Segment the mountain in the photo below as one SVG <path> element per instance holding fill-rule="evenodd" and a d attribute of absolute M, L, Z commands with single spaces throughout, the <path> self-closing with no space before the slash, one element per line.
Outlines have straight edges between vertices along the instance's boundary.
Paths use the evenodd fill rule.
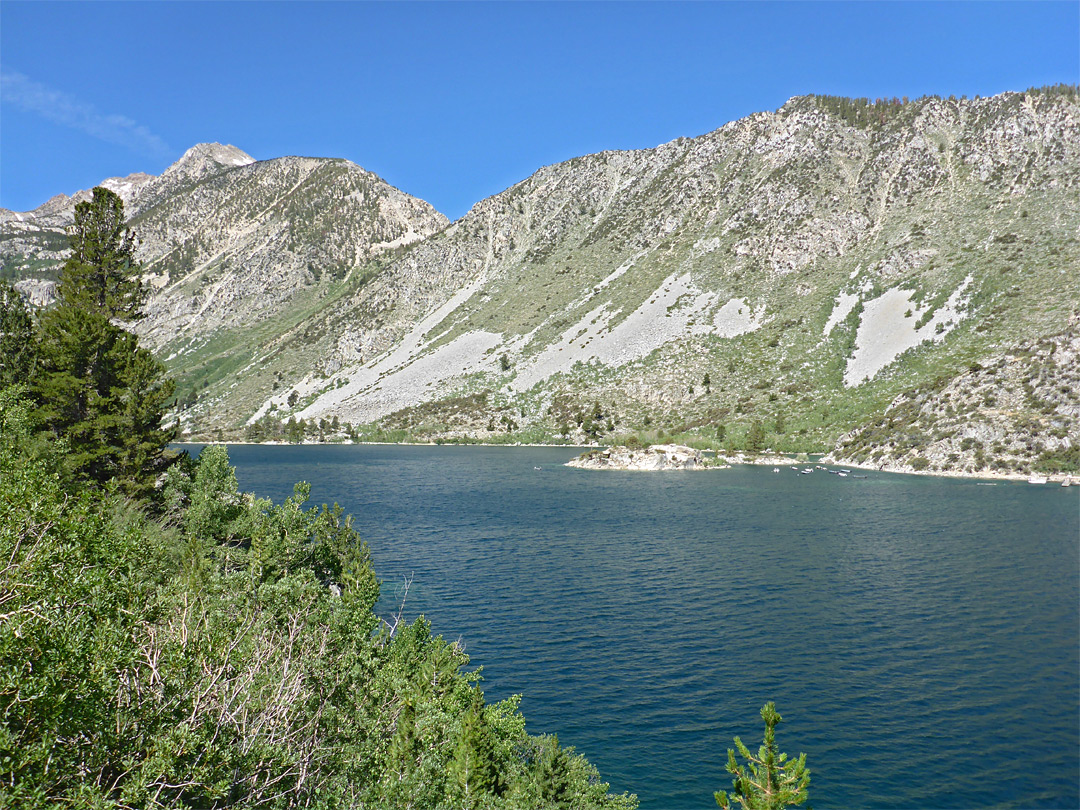
<path fill-rule="evenodd" d="M 1060 332 L 1080 303 L 1077 286 L 1080 164 L 1080 111 L 1074 94 L 1011 93 L 987 99 L 868 104 L 818 97 L 795 98 L 775 113 L 756 114 L 696 139 L 681 139 L 651 150 L 600 153 L 542 169 L 521 183 L 476 205 L 464 218 L 380 268 L 371 283 L 312 317 L 304 328 L 319 360 L 261 404 L 259 413 L 356 422 L 437 438 L 467 435 L 490 438 L 509 431 L 523 439 L 566 434 L 578 442 L 588 437 L 580 426 L 594 406 L 620 430 L 697 431 L 713 437 L 718 424 L 737 440 L 760 420 L 777 449 L 826 449 L 838 435 L 881 413 L 899 395 L 1035 338 Z M 287 366 L 304 370 L 303 354 L 296 353 Z"/>
<path fill-rule="evenodd" d="M 102 182 L 124 198 L 126 211 L 139 240 L 138 255 L 145 268 L 151 294 L 137 329 L 143 342 L 159 352 L 182 382 L 193 375 L 205 383 L 205 368 L 187 358 L 209 343 L 222 349 L 215 357 L 220 379 L 235 373 L 233 342 L 269 335 L 298 319 L 349 278 L 350 274 L 379 255 L 428 236 L 445 225 L 447 219 L 427 204 L 402 192 L 346 160 L 287 157 L 258 162 L 236 147 L 204 143 L 191 148 L 159 177 L 141 174 Z M 0 277 L 18 280 L 16 286 L 39 304 L 46 303 L 67 246 L 65 228 L 71 223 L 75 204 L 90 197 L 87 191 L 68 197 L 60 194 L 30 213 L 0 212 Z"/>
<path fill-rule="evenodd" d="M 62 262 L 67 249 L 66 228 L 73 223 L 75 205 L 91 199 L 91 190 L 81 190 L 70 196 L 60 192 L 33 211 L 21 213 L 0 209 L 0 225 L 4 226 L 0 239 L 0 257 L 2 257 L 5 277 L 44 278 L 53 265 Z M 247 165 L 254 162 L 253 158 L 235 147 L 216 144 L 200 144 L 189 150 L 160 177 L 139 172 L 125 177 L 108 178 L 97 184 L 118 194 L 124 202 L 126 212 L 130 218 L 143 201 L 150 202 L 181 190 L 188 183 L 230 167 Z M 149 186 L 151 191 L 144 195 Z"/>
<path fill-rule="evenodd" d="M 544 168 L 448 225 L 424 203 L 389 190 L 377 199 L 355 186 L 369 174 L 343 161 L 291 158 L 212 169 L 189 187 L 163 176 L 140 187 L 130 211 L 157 289 L 140 330 L 179 377 L 185 425 L 197 435 L 216 430 L 263 435 L 288 418 L 364 425 L 361 436 L 433 439 L 543 440 L 563 436 L 578 442 L 614 432 L 689 434 L 741 444 L 756 421 L 777 450 L 826 450 L 841 435 L 877 420 L 898 397 L 1065 330 L 1080 305 L 1080 111 L 1075 88 L 1058 88 L 977 99 L 857 100 L 808 95 L 709 132 L 646 150 L 598 153 Z"/>
<path fill-rule="evenodd" d="M 1077 441 L 1077 427 L 1080 423 L 1080 324 L 1074 315 L 1065 332 L 1036 340 L 974 364 L 953 378 L 942 376 L 922 388 L 899 395 L 878 419 L 841 437 L 828 459 L 834 463 L 860 465 L 901 472 L 990 472 L 1006 475 L 1080 470 L 1080 445 Z"/>

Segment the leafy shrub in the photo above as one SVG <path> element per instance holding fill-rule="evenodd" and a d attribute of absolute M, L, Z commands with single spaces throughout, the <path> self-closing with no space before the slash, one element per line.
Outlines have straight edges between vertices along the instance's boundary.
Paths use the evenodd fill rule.
<path fill-rule="evenodd" d="M 5 807 L 272 806 L 412 806 L 633 808 L 633 796 L 612 796 L 591 765 L 551 737 L 529 737 L 515 700 L 487 705 L 461 648 L 432 635 L 425 620 L 381 622 L 374 612 L 380 592 L 367 549 L 338 507 L 305 508 L 306 484 L 282 505 L 239 493 L 224 448 L 209 448 L 197 464 L 178 465 L 168 476 L 161 520 L 152 519 L 113 494 L 65 489 L 57 473 L 62 447 L 35 447 L 27 408 L 0 391 L 0 598 L 6 616 L 0 628 L 0 778 Z"/>

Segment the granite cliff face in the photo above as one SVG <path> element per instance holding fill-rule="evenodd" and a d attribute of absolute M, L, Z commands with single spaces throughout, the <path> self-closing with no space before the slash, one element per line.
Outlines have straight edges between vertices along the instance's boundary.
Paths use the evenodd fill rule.
<path fill-rule="evenodd" d="M 185 424 L 194 431 L 248 429 L 288 420 L 367 424 L 420 438 L 598 439 L 623 430 L 716 435 L 718 426 L 737 444 L 757 422 L 774 449 L 825 449 L 840 435 L 876 418 L 900 395 L 965 372 L 972 363 L 1062 331 L 1080 303 L 1080 109 L 1074 89 L 969 100 L 936 99 L 868 104 L 824 97 L 797 97 L 774 113 L 755 114 L 697 138 L 684 138 L 648 150 L 598 153 L 544 168 L 448 225 L 427 207 L 344 161 L 291 158 L 225 167 L 212 156 L 190 189 L 151 193 L 168 174 L 141 187 L 131 209 L 157 289 L 142 331 L 179 377 Z M 599 426 L 587 416 L 594 409 L 606 414 Z"/>

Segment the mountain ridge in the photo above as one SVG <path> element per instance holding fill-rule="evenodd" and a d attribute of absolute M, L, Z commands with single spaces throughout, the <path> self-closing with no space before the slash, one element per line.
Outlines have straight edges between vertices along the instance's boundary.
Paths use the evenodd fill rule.
<path fill-rule="evenodd" d="M 770 443 L 789 450 L 827 449 L 837 437 L 880 414 L 900 393 L 991 354 L 1060 331 L 1080 302 L 1075 283 L 1080 225 L 1080 115 L 1075 94 L 1054 89 L 974 100 L 929 98 L 894 103 L 818 96 L 796 96 L 775 112 L 756 113 L 695 138 L 679 138 L 651 149 L 601 152 L 546 166 L 449 223 L 388 192 L 367 208 L 369 229 L 357 232 L 360 207 L 337 204 L 359 191 L 360 175 L 334 159 L 283 158 L 227 169 L 198 184 L 185 198 L 209 225 L 200 231 L 177 197 L 132 215 L 157 286 L 141 334 L 174 366 L 187 393 L 182 418 L 194 432 L 247 430 L 291 419 L 360 424 L 373 437 L 392 423 L 398 435 L 441 440 L 596 439 L 576 417 L 597 403 L 615 432 L 651 429 L 741 440 L 755 421 L 767 424 Z M 254 166 L 307 198 L 290 217 L 258 205 L 258 191 L 244 179 Z M 262 212 L 291 228 L 251 240 Z M 216 259 L 210 245 L 223 243 L 234 253 Z M 275 295 L 275 285 L 301 289 L 301 294 Z M 463 419 L 461 402 L 470 402 L 477 412 Z"/>

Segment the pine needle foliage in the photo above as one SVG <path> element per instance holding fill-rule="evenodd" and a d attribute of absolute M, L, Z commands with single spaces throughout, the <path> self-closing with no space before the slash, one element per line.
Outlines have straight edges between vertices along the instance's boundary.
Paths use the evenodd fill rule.
<path fill-rule="evenodd" d="M 134 232 L 127 227 L 122 198 L 102 186 L 92 190 L 92 199 L 78 203 L 75 208 L 73 224 L 69 232 L 71 252 L 62 269 L 57 294 L 61 303 L 82 309 L 102 312 L 112 319 L 131 321 L 141 317 L 141 308 L 145 295 L 135 254 L 136 241 Z"/>
<path fill-rule="evenodd" d="M 164 416 L 175 389 L 160 363 L 120 323 L 138 318 L 144 294 L 134 253 L 134 234 L 126 228 L 121 198 L 104 188 L 95 188 L 92 200 L 76 205 L 75 222 L 71 229 L 71 253 L 61 274 L 57 305 L 43 314 L 35 336 L 37 357 L 31 387 L 38 404 L 38 418 L 44 428 L 68 443 L 65 471 L 76 479 L 104 484 L 115 479 L 127 494 L 145 498 L 152 490 L 156 477 L 165 467 L 165 449 L 175 432 L 163 426 Z"/>
<path fill-rule="evenodd" d="M 729 748 L 727 770 L 733 777 L 733 791 L 730 796 L 724 790 L 714 793 L 717 804 L 726 810 L 734 805 L 746 810 L 781 810 L 788 807 L 802 805 L 807 801 L 810 772 L 806 766 L 806 755 L 801 753 L 797 760 L 789 760 L 786 754 L 779 751 L 775 738 L 775 727 L 783 720 L 770 701 L 761 710 L 761 716 L 765 723 L 764 739 L 755 757 L 737 736 L 733 739 L 740 755 L 746 762 L 746 766 L 738 764 L 734 750 Z"/>
<path fill-rule="evenodd" d="M 17 291 L 8 284 L 0 282 L 0 389 L 28 381 L 36 364 L 36 347 L 34 339 L 34 324 L 28 308 Z"/>

